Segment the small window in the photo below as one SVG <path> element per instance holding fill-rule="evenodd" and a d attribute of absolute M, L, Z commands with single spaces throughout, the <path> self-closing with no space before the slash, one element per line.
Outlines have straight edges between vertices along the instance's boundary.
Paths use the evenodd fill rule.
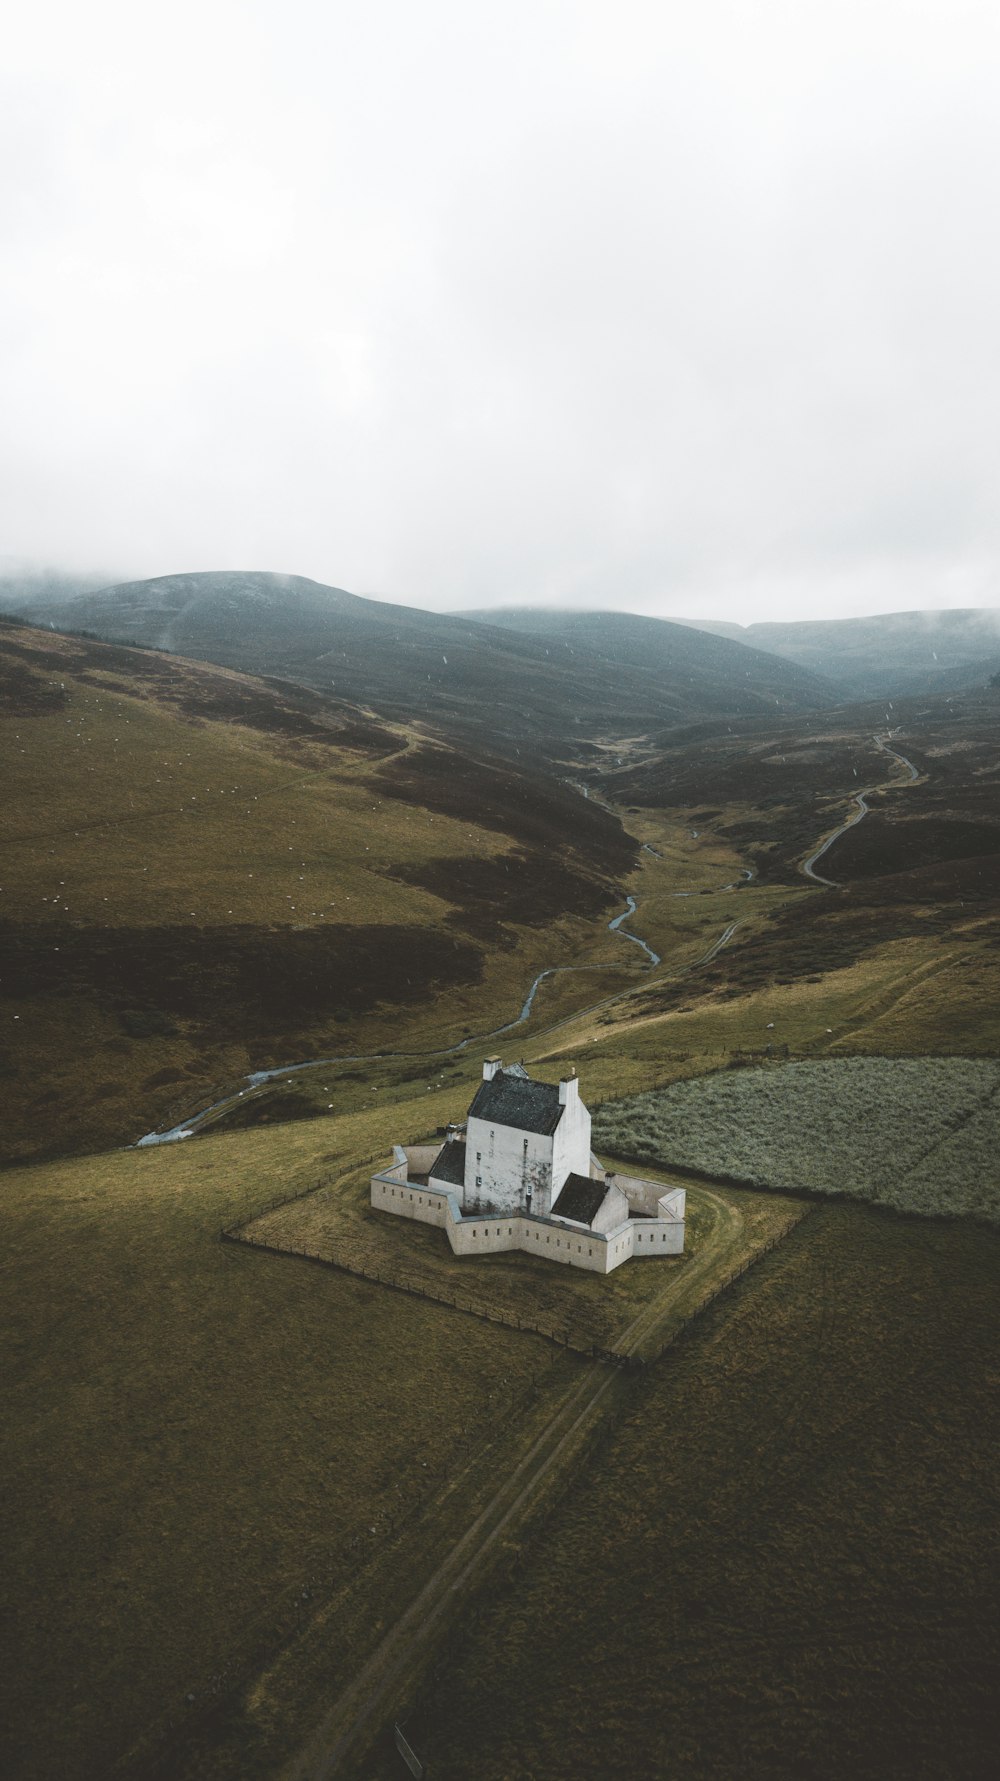
<path fill-rule="evenodd" d="M 524 1137 L 523 1142 L 523 1150 L 526 1152 L 528 1148 L 528 1139 Z"/>
<path fill-rule="evenodd" d="M 477 1151 L 476 1155 L 476 1159 L 477 1163 L 481 1162 L 481 1152 Z"/>
<path fill-rule="evenodd" d="M 482 1179 L 480 1175 L 476 1175 L 476 1186 L 477 1188 L 481 1187 L 482 1183 Z"/>

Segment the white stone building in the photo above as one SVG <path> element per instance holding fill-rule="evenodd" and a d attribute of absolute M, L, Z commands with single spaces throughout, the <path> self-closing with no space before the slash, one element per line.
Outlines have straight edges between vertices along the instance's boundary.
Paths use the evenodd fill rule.
<path fill-rule="evenodd" d="M 680 1254 L 684 1248 L 685 1190 L 606 1171 L 590 1150 L 591 1122 L 574 1075 L 554 1086 L 531 1078 L 520 1064 L 506 1067 L 495 1057 L 487 1060 L 464 1127 L 451 1127 L 443 1146 L 395 1147 L 393 1164 L 371 1177 L 372 1207 L 443 1227 L 457 1256 L 523 1249 L 561 1263 L 607 1274 L 627 1260 Z"/>

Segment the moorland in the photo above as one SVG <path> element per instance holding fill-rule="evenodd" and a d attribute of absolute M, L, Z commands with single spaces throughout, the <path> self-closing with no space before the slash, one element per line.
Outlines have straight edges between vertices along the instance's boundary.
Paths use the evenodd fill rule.
<path fill-rule="evenodd" d="M 320 602 L 327 636 L 345 619 L 337 685 L 317 681 L 314 583 L 281 608 L 276 577 L 187 577 L 64 602 L 80 636 L 12 622 L 0 629 L 5 777 L 3 1030 L 6 1574 L 3 1771 L 21 1780 L 399 1774 L 395 1718 L 438 1775 L 689 1774 L 979 1776 L 992 1768 L 996 1398 L 990 1370 L 996 1311 L 996 1130 L 999 697 L 984 674 L 965 691 L 849 703 L 817 657 L 809 675 L 758 650 L 648 621 L 553 634 L 549 616 L 516 628 L 455 618 L 456 657 L 431 625 Z M 550 1081 L 575 1067 L 609 1160 L 634 1156 L 690 1189 L 686 1256 L 570 1284 L 527 1256 L 457 1264 L 435 1234 L 370 1212 L 364 1181 L 393 1141 L 430 1138 L 465 1112 L 485 1054 L 501 1048 Z M 822 1195 L 859 1165 L 857 1129 L 867 1124 L 873 1201 L 919 1176 L 921 1217 Z M 179 1124 L 197 1137 L 131 1147 Z M 819 883 L 801 867 L 828 836 Z M 812 1102 L 785 1090 L 813 1070 Z M 369 624 L 388 626 L 376 668 Z M 869 813 L 844 830 L 861 791 Z"/>

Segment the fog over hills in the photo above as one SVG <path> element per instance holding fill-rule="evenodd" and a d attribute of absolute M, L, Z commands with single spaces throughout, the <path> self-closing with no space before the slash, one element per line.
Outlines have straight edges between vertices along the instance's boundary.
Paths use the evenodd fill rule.
<path fill-rule="evenodd" d="M 663 621 L 611 614 L 555 615 L 556 631 L 525 616 L 444 615 L 365 598 L 299 577 L 260 572 L 208 572 L 161 577 L 61 599 L 20 603 L 35 621 L 162 649 L 253 673 L 283 676 L 397 717 L 418 717 L 501 748 L 529 746 L 563 756 L 574 741 L 646 731 L 705 717 L 806 712 L 824 707 L 836 697 L 832 688 L 807 669 L 777 662 L 764 652 Z"/>
<path fill-rule="evenodd" d="M 899 612 L 867 617 L 755 623 L 745 627 L 720 621 L 677 620 L 707 634 L 743 643 L 826 677 L 836 684 L 842 696 L 861 699 L 956 692 L 980 686 L 1000 667 L 1000 608 Z"/>

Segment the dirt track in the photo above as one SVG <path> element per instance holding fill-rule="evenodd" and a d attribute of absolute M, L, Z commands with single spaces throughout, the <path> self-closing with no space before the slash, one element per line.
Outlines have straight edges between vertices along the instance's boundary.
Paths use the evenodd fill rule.
<path fill-rule="evenodd" d="M 522 1460 L 499 1485 L 484 1508 L 454 1541 L 445 1556 L 354 1677 L 329 1708 L 297 1757 L 282 1772 L 281 1781 L 328 1781 L 360 1754 L 375 1731 L 389 1720 L 425 1668 L 438 1636 L 486 1575 L 499 1548 L 538 1507 L 547 1487 L 555 1485 L 601 1417 L 611 1415 L 628 1401 L 632 1389 L 629 1372 L 592 1363 L 566 1393 Z M 656 1300 L 644 1307 L 614 1342 L 615 1352 L 636 1358 L 659 1353 L 686 1320 L 719 1291 L 728 1276 L 730 1263 L 739 1257 L 745 1224 L 741 1211 L 724 1197 L 700 1187 L 715 1216 L 695 1259 L 678 1283 L 675 1276 Z"/>
<path fill-rule="evenodd" d="M 840 882 L 833 880 L 815 871 L 816 863 L 844 834 L 861 822 L 870 811 L 866 799 L 876 790 L 883 789 L 897 782 L 890 781 L 867 787 L 854 795 L 855 813 L 826 838 L 821 844 L 801 865 L 801 872 L 815 882 L 836 889 Z M 876 735 L 872 739 L 877 747 L 907 769 L 910 782 L 914 782 L 919 776 L 917 768 L 902 754 L 891 748 Z"/>

